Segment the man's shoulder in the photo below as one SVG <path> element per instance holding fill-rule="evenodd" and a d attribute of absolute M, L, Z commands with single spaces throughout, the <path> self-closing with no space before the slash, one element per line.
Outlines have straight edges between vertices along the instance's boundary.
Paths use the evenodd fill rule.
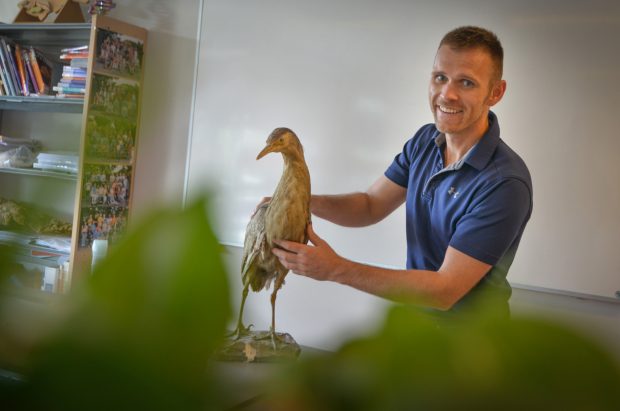
<path fill-rule="evenodd" d="M 531 176 L 527 165 L 521 156 L 502 140 L 500 139 L 493 161 L 495 170 L 504 178 L 517 178 L 522 180 L 526 183 L 531 186 Z"/>
<path fill-rule="evenodd" d="M 418 129 L 416 133 L 407 141 L 406 146 L 407 151 L 414 151 L 420 147 L 427 146 L 430 144 L 434 144 L 435 139 L 439 133 L 434 123 L 430 123 L 424 125 Z"/>
<path fill-rule="evenodd" d="M 420 127 L 413 137 L 415 140 L 415 138 L 427 141 L 428 140 L 434 140 L 439 133 L 436 127 L 435 123 L 429 123 Z"/>

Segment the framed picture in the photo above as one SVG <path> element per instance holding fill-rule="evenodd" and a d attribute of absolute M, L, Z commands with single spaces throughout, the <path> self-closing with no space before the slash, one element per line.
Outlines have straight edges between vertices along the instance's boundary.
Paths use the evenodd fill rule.
<path fill-rule="evenodd" d="M 104 114 L 90 114 L 87 119 L 86 134 L 86 153 L 90 160 L 132 160 L 135 152 L 136 121 L 134 120 L 117 116 L 111 116 Z"/>
<path fill-rule="evenodd" d="M 126 229 L 128 212 L 127 208 L 102 205 L 82 208 L 80 225 L 79 244 L 80 248 L 90 247 L 95 239 L 106 239 L 111 245 L 117 242 Z"/>
<path fill-rule="evenodd" d="M 111 115 L 119 116 L 137 121 L 139 94 L 139 85 L 136 81 L 96 74 L 93 77 L 93 84 L 91 92 L 90 110 Z"/>
<path fill-rule="evenodd" d="M 132 166 L 123 165 L 97 164 L 86 164 L 84 167 L 82 188 L 79 247 L 89 247 L 94 239 L 108 239 L 112 244 L 124 230 L 126 226 L 131 189 Z"/>
<path fill-rule="evenodd" d="M 144 43 L 140 40 L 133 37 L 99 28 L 96 37 L 95 70 L 104 71 L 117 75 L 136 79 L 141 76 L 144 48 Z"/>

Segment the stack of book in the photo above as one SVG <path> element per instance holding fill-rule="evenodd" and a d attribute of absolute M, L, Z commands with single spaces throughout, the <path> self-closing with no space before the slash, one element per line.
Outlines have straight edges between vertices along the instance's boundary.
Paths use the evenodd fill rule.
<path fill-rule="evenodd" d="M 17 96 L 43 95 L 48 94 L 51 82 L 52 64 L 40 51 L 30 46 L 22 46 L 5 37 L 0 37 L 0 95 Z"/>
<path fill-rule="evenodd" d="M 73 174 L 77 174 L 78 168 L 78 157 L 77 153 L 67 152 L 62 152 L 42 152 L 38 154 L 36 162 L 32 164 L 34 168 L 46 171 L 56 171 L 65 172 Z"/>
<path fill-rule="evenodd" d="M 70 64 L 63 66 L 63 71 L 61 79 L 57 85 L 52 88 L 57 92 L 57 97 L 72 98 L 84 98 L 86 85 L 86 78 L 89 50 L 89 46 L 80 46 L 61 50 L 60 59 Z"/>

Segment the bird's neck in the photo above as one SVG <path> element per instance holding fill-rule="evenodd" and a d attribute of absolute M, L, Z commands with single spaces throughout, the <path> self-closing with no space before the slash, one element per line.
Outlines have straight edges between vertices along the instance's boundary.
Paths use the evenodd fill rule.
<path fill-rule="evenodd" d="M 284 164 L 284 170 L 280 181 L 279 186 L 288 187 L 292 185 L 295 186 L 306 187 L 310 190 L 310 178 L 308 169 L 302 153 L 297 153 L 294 155 L 283 154 Z M 296 182 L 291 181 L 296 179 Z"/>

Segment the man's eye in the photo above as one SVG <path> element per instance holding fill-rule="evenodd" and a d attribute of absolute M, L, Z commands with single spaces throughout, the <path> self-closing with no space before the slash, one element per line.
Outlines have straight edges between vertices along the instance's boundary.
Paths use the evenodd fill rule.
<path fill-rule="evenodd" d="M 446 77 L 443 75 L 441 74 L 437 74 L 439 75 L 435 75 L 435 81 L 438 82 L 444 82 L 446 81 Z"/>
<path fill-rule="evenodd" d="M 470 88 L 468 87 L 473 87 L 474 85 L 474 83 L 472 81 L 466 79 L 462 80 L 462 82 L 463 86 L 467 87 Z"/>

